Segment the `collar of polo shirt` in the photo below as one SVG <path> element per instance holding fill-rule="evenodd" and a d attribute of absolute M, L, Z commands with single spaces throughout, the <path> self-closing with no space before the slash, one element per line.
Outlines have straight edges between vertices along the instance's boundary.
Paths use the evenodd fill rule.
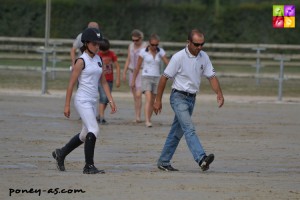
<path fill-rule="evenodd" d="M 195 56 L 192 54 L 190 52 L 188 48 L 188 44 L 187 46 L 186 44 L 185 51 L 189 58 L 196 58 L 199 54 L 201 58 L 202 55 L 201 54 L 201 50 L 197 56 Z"/>

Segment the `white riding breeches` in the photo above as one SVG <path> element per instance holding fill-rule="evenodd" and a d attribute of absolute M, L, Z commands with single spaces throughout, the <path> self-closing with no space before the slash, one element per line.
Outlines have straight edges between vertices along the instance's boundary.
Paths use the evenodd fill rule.
<path fill-rule="evenodd" d="M 99 126 L 96 119 L 97 109 L 97 103 L 98 103 L 97 99 L 93 100 L 85 100 L 77 99 L 75 96 L 74 103 L 75 107 L 81 118 L 82 122 L 82 129 L 80 133 L 79 137 L 82 142 L 86 142 L 85 141 L 87 133 L 91 132 L 95 135 L 96 139 L 99 133 Z"/>

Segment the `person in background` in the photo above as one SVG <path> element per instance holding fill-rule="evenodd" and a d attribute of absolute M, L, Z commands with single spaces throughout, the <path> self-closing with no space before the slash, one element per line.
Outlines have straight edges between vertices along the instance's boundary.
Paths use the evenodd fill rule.
<path fill-rule="evenodd" d="M 214 159 L 214 154 L 207 155 L 204 150 L 196 133 L 195 127 L 192 121 L 192 115 L 196 98 L 196 94 L 199 90 L 202 76 L 206 77 L 209 81 L 213 91 L 216 93 L 218 106 L 222 107 L 224 103 L 224 99 L 221 88 L 214 69 L 209 57 L 202 49 L 205 42 L 204 35 L 201 31 L 194 29 L 188 34 L 188 38 L 186 47 L 173 55 L 163 74 L 160 79 L 157 94 L 154 105 L 154 110 L 155 114 L 159 114 L 162 109 L 162 96 L 168 79 L 173 78 L 172 91 L 170 97 L 170 103 L 175 115 L 171 128 L 167 137 L 162 151 L 157 163 L 158 169 L 165 171 L 179 171 L 172 167 L 170 162 L 183 135 L 184 135 L 188 146 L 196 162 L 200 167 L 204 171 L 208 170 L 210 165 Z"/>
<path fill-rule="evenodd" d="M 94 165 L 94 151 L 97 137 L 99 133 L 99 126 L 96 120 L 99 76 L 103 88 L 104 88 L 106 95 L 109 99 L 109 103 L 111 107 L 111 113 L 116 113 L 116 106 L 110 92 L 109 87 L 102 70 L 102 63 L 100 58 L 97 54 L 100 42 L 103 38 L 99 30 L 95 28 L 87 28 L 83 33 L 81 39 L 83 46 L 80 48 L 83 54 L 76 60 L 69 82 L 68 89 L 67 87 L 64 111 L 64 115 L 68 118 L 70 117 L 70 105 L 72 97 L 72 92 L 77 81 L 80 83 L 74 99 L 74 105 L 82 120 L 82 130 L 72 138 L 66 145 L 59 149 L 55 149 L 52 153 L 53 158 L 56 160 L 57 168 L 61 171 L 65 171 L 64 161 L 67 155 L 83 143 L 84 143 L 85 165 L 83 169 L 83 174 L 92 174 L 105 173 L 104 170 L 98 170 Z"/>
<path fill-rule="evenodd" d="M 136 69 L 134 71 L 131 86 L 133 89 L 135 86 L 136 78 L 141 68 L 142 64 L 143 64 L 141 83 L 142 81 L 142 91 L 145 95 L 145 107 L 144 105 L 145 123 L 146 127 L 152 127 L 151 119 L 153 111 L 153 105 L 155 97 L 156 97 L 158 84 L 160 75 L 160 66 L 162 61 L 167 65 L 169 61 L 163 48 L 159 47 L 159 43 L 160 39 L 157 34 L 152 34 L 149 39 L 149 45 L 141 50 L 138 60 Z"/>
<path fill-rule="evenodd" d="M 134 122 L 139 123 L 141 122 L 141 114 L 142 102 L 141 81 L 141 76 L 139 73 L 136 78 L 135 87 L 133 88 L 132 89 L 131 84 L 133 76 L 134 69 L 136 68 L 139 55 L 141 49 L 146 47 L 147 43 L 143 41 L 144 36 L 143 32 L 137 29 L 134 29 L 131 34 L 132 43 L 130 44 L 128 48 L 127 57 L 124 68 L 123 75 L 123 80 L 126 81 L 126 75 L 128 70 L 129 72 L 129 86 L 130 86 L 134 101 L 135 117 L 135 118 Z"/>
<path fill-rule="evenodd" d="M 119 63 L 118 63 L 116 54 L 112 51 L 110 49 L 110 45 L 109 40 L 104 38 L 103 41 L 101 41 L 98 54 L 101 58 L 103 62 L 102 69 L 110 89 L 111 93 L 113 88 L 114 74 L 114 67 L 116 70 L 116 87 L 119 88 L 120 86 L 120 68 Z M 106 124 L 107 122 L 105 118 L 105 110 L 107 106 L 109 103 L 109 98 L 106 96 L 104 88 L 103 88 L 101 83 L 99 80 L 99 85 L 98 89 L 99 93 L 99 114 L 97 118 L 97 121 L 102 124 Z"/>
<path fill-rule="evenodd" d="M 75 62 L 76 58 L 80 56 L 82 54 L 80 50 L 79 50 L 82 46 L 83 45 L 81 41 L 81 39 L 82 33 L 79 33 L 73 43 L 73 45 L 70 51 L 71 63 L 70 69 L 72 70 L 75 64 Z M 97 22 L 94 22 L 92 21 L 88 23 L 87 27 L 90 28 L 94 28 L 99 29 L 99 26 Z M 76 55 L 78 49 L 78 53 L 76 57 Z"/>

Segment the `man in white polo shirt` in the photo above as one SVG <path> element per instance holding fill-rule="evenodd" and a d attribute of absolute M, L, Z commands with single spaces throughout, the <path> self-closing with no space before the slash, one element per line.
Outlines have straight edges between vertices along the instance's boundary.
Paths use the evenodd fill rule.
<path fill-rule="evenodd" d="M 202 170 L 205 171 L 209 169 L 209 165 L 214 161 L 214 154 L 207 155 L 204 150 L 196 133 L 191 117 L 193 112 L 196 96 L 196 94 L 199 90 L 202 75 L 209 80 L 213 91 L 217 94 L 218 107 L 222 107 L 224 103 L 224 99 L 220 85 L 211 62 L 207 54 L 202 49 L 205 42 L 203 33 L 197 29 L 193 29 L 188 35 L 187 45 L 185 48 L 173 55 L 169 63 L 160 79 L 156 98 L 154 104 L 154 110 L 155 114 L 159 114 L 162 109 L 162 96 L 168 79 L 173 78 L 172 91 L 170 97 L 170 103 L 175 115 L 171 128 L 160 157 L 157 163 L 158 168 L 164 171 L 179 171 L 171 166 L 170 162 L 183 135 L 184 135 L 189 148 L 195 160 Z"/>

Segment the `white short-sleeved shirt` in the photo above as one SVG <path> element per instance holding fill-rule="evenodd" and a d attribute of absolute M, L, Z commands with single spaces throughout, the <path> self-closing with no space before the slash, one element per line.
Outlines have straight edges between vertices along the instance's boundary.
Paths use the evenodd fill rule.
<path fill-rule="evenodd" d="M 98 98 L 98 83 L 102 73 L 102 63 L 100 58 L 97 54 L 92 58 L 86 53 L 85 52 L 79 57 L 83 59 L 85 64 L 84 68 L 78 78 L 79 86 L 78 84 L 78 89 L 76 94 L 76 98 L 79 100 L 94 100 Z"/>
<path fill-rule="evenodd" d="M 73 48 L 78 49 L 79 49 L 83 46 L 83 42 L 82 44 L 81 39 L 82 33 L 80 33 L 73 42 Z M 81 51 L 78 51 L 78 58 L 81 54 Z"/>
<path fill-rule="evenodd" d="M 140 53 L 139 56 L 143 58 L 143 65 L 142 76 L 152 76 L 159 77 L 160 75 L 160 64 L 163 56 L 166 54 L 163 48 L 158 47 L 159 50 L 155 56 L 155 57 L 149 52 L 148 48 L 143 48 Z"/>
<path fill-rule="evenodd" d="M 180 51 L 173 55 L 169 63 L 164 71 L 164 76 L 168 78 L 174 78 L 173 83 L 171 88 L 191 93 L 195 93 L 199 91 L 202 76 L 210 78 L 215 76 L 215 71 L 210 60 L 208 55 L 203 51 L 201 50 L 197 56 L 192 55 L 189 51 L 187 46 L 186 48 Z"/>

